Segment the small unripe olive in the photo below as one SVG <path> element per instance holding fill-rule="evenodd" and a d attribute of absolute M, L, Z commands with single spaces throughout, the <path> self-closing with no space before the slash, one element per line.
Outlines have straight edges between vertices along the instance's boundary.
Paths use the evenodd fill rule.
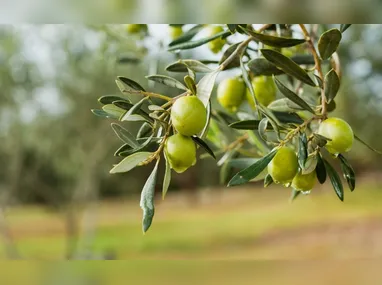
<path fill-rule="evenodd" d="M 181 26 L 170 26 L 169 29 L 171 39 L 174 40 L 181 36 L 183 34 L 183 30 Z"/>
<path fill-rule="evenodd" d="M 143 31 L 147 30 L 147 25 L 145 24 L 127 24 L 126 27 L 127 32 L 130 34 L 137 34 Z"/>
<path fill-rule="evenodd" d="M 267 106 L 276 99 L 276 87 L 272 77 L 268 76 L 257 76 L 259 77 L 254 77 L 252 81 L 252 85 L 254 90 L 257 101 L 262 105 Z M 253 109 L 255 108 L 255 103 L 252 95 L 249 89 L 246 90 L 246 95 L 248 102 Z"/>
<path fill-rule="evenodd" d="M 196 147 L 194 141 L 189 137 L 184 136 L 178 133 L 178 134 L 173 135 L 166 140 L 164 150 L 169 163 L 172 169 L 178 173 L 182 173 L 183 172 L 196 163 Z"/>
<path fill-rule="evenodd" d="M 328 151 L 333 154 L 336 154 L 350 151 L 354 140 L 354 134 L 349 124 L 345 121 L 339 118 L 331 117 L 320 123 L 317 133 L 327 138 L 331 139 L 325 146 Z"/>
<path fill-rule="evenodd" d="M 217 91 L 217 99 L 221 106 L 230 111 L 234 113 L 243 101 L 245 93 L 245 85 L 243 81 L 237 78 L 229 78 L 222 81 L 219 85 Z"/>
<path fill-rule="evenodd" d="M 199 98 L 195 96 L 183 96 L 175 101 L 172 107 L 171 112 L 171 117 L 172 123 L 175 128 L 179 133 L 183 135 L 188 136 L 194 135 L 202 131 L 206 123 L 207 119 L 207 112 L 205 107 Z"/>
<path fill-rule="evenodd" d="M 308 191 L 312 189 L 316 183 L 316 171 L 312 171 L 312 172 L 305 175 L 304 175 L 300 173 L 296 174 L 292 181 L 292 185 L 291 186 L 295 189 L 299 191 Z"/>
<path fill-rule="evenodd" d="M 226 40 L 221 38 L 217 38 L 209 42 L 208 45 L 209 49 L 214 53 L 218 53 L 222 49 L 226 42 Z M 220 26 L 209 26 L 207 29 L 207 36 L 213 36 L 219 33 L 224 31 L 224 29 Z"/>
<path fill-rule="evenodd" d="M 268 172 L 272 177 L 273 181 L 277 183 L 286 184 L 291 182 L 296 174 L 298 170 L 298 164 L 297 157 L 293 149 L 288 147 L 284 146 L 278 150 L 276 154 L 272 160 L 268 165 Z"/>

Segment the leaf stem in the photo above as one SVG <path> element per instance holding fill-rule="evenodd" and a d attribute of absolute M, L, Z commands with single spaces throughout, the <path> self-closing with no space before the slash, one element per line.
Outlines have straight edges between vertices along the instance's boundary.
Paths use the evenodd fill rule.
<path fill-rule="evenodd" d="M 308 44 L 315 61 L 315 68 L 317 71 L 320 78 L 324 85 L 324 78 L 321 65 L 321 60 L 318 54 L 311 37 L 304 24 L 299 24 L 300 27 Z M 324 90 L 324 86 L 321 89 L 321 104 L 322 106 L 321 111 L 323 118 L 324 120 L 327 114 L 327 105 Z"/>

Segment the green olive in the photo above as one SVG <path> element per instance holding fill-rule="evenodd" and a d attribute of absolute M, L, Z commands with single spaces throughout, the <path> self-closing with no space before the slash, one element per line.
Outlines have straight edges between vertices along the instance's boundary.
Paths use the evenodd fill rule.
<path fill-rule="evenodd" d="M 145 24 L 127 24 L 126 27 L 127 32 L 130 34 L 137 34 L 143 31 L 146 31 L 147 29 L 147 25 Z"/>
<path fill-rule="evenodd" d="M 353 144 L 354 138 L 354 134 L 349 124 L 345 121 L 339 118 L 332 117 L 334 118 L 329 118 L 322 122 L 319 126 L 318 132 L 317 133 L 327 138 L 331 139 L 325 146 L 328 151 L 333 154 L 336 154 L 350 151 Z"/>
<path fill-rule="evenodd" d="M 181 26 L 169 26 L 169 31 L 171 39 L 174 40 L 178 38 L 183 34 L 183 30 Z"/>
<path fill-rule="evenodd" d="M 175 128 L 179 133 L 183 135 L 188 136 L 194 135 L 202 131 L 206 123 L 207 119 L 207 112 L 205 107 L 199 98 L 195 96 L 183 96 L 175 101 L 172 107 L 171 112 L 171 117 L 172 123 Z"/>
<path fill-rule="evenodd" d="M 219 85 L 217 91 L 217 99 L 221 106 L 230 111 L 234 113 L 243 101 L 245 93 L 245 85 L 243 81 L 237 78 L 229 78 L 222 81 Z"/>
<path fill-rule="evenodd" d="M 196 163 L 196 147 L 194 141 L 189 137 L 184 136 L 178 133 L 178 134 L 173 135 L 166 140 L 165 145 L 164 151 L 170 165 L 172 169 L 178 173 L 182 173 L 183 172 Z"/>
<path fill-rule="evenodd" d="M 208 45 L 209 49 L 214 53 L 218 53 L 222 49 L 226 42 L 226 40 L 221 38 L 217 38 L 209 42 Z M 207 29 L 207 35 L 208 37 L 213 36 L 219 33 L 224 31 L 224 29 L 220 26 L 209 26 Z"/>
<path fill-rule="evenodd" d="M 316 182 L 316 171 L 312 171 L 311 173 L 304 175 L 300 173 L 296 174 L 292 181 L 292 185 L 291 186 L 295 189 L 299 191 L 308 191 L 312 189 L 315 186 Z"/>
<path fill-rule="evenodd" d="M 284 146 L 278 150 L 276 154 L 272 160 L 268 165 L 268 172 L 272 177 L 273 181 L 277 183 L 286 184 L 291 182 L 296 174 L 298 170 L 298 164 L 297 157 L 293 149 L 288 147 Z"/>
<path fill-rule="evenodd" d="M 267 106 L 276 99 L 276 87 L 272 77 L 268 76 L 259 76 L 253 78 L 252 83 L 257 101 L 262 105 Z M 247 89 L 246 94 L 247 99 L 250 106 L 254 109 L 255 109 L 255 103 L 252 94 L 251 94 L 249 89 Z"/>

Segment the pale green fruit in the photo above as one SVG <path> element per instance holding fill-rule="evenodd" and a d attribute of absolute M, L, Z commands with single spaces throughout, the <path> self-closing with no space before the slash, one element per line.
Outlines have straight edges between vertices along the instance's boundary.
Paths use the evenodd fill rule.
<path fill-rule="evenodd" d="M 299 191 L 307 191 L 312 190 L 316 183 L 316 171 L 312 171 L 311 173 L 304 175 L 300 173 L 296 174 L 296 175 L 293 179 L 292 184 L 291 186 L 295 189 Z"/>
<path fill-rule="evenodd" d="M 298 163 L 296 154 L 293 149 L 288 147 L 284 146 L 278 150 L 276 154 L 272 160 L 268 165 L 268 172 L 272 177 L 273 181 L 277 183 L 286 184 L 291 182 L 296 174 L 298 170 Z"/>
<path fill-rule="evenodd" d="M 329 118 L 324 121 L 320 123 L 319 128 L 317 132 L 318 134 L 330 139 L 325 146 L 328 151 L 333 154 L 336 154 L 350 151 L 354 141 L 354 134 L 349 124 L 345 121 L 339 118 L 332 117 L 334 118 Z"/>
<path fill-rule="evenodd" d="M 168 138 L 165 143 L 165 148 L 164 148 L 166 156 L 170 165 L 172 169 L 178 173 L 182 173 L 183 172 L 196 163 L 196 147 L 194 141 L 189 137 L 184 136 L 178 133 Z"/>
<path fill-rule="evenodd" d="M 267 106 L 276 99 L 276 87 L 272 77 L 268 76 L 259 76 L 254 78 L 253 77 L 252 83 L 257 101 L 262 105 Z M 251 94 L 249 89 L 246 90 L 246 95 L 248 102 L 253 109 L 255 109 L 255 103 L 252 94 Z"/>
<path fill-rule="evenodd" d="M 170 26 L 169 29 L 171 39 L 174 40 L 181 36 L 183 34 L 183 30 L 181 26 Z"/>
<path fill-rule="evenodd" d="M 224 39 L 218 38 L 209 42 L 208 45 L 209 49 L 214 53 L 218 53 L 222 49 L 226 42 L 226 40 Z M 208 37 L 213 36 L 219 33 L 224 31 L 224 29 L 220 26 L 209 26 L 207 29 L 207 35 Z"/>
<path fill-rule="evenodd" d="M 245 85 L 243 81 L 237 78 L 229 78 L 222 81 L 219 85 L 217 91 L 217 99 L 221 106 L 230 111 L 234 113 L 243 101 L 245 93 Z"/>
<path fill-rule="evenodd" d="M 194 96 L 183 96 L 175 101 L 172 107 L 171 112 L 171 117 L 172 123 L 176 130 L 181 134 L 187 136 L 191 136 L 197 134 L 202 131 L 206 123 L 207 119 L 207 113 L 206 109 L 201 101 L 198 97 Z"/>

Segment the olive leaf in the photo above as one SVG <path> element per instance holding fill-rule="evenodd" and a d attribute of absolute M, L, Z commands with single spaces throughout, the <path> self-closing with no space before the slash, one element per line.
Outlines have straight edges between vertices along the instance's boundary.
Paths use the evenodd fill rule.
<path fill-rule="evenodd" d="M 297 55 L 293 55 L 291 58 L 292 61 L 299 65 L 314 65 L 315 63 L 314 57 L 312 55 L 306 54 L 295 54 Z"/>
<path fill-rule="evenodd" d="M 260 122 L 258 128 L 258 132 L 260 136 L 264 141 L 268 141 L 267 134 L 266 136 L 266 131 L 269 126 L 268 124 L 269 122 L 269 118 L 265 117 L 267 118 L 263 118 Z"/>
<path fill-rule="evenodd" d="M 122 117 L 126 112 L 125 110 L 116 106 L 112 104 L 107 104 L 102 107 L 102 110 L 109 114 L 111 118 L 113 118 L 118 119 Z"/>
<path fill-rule="evenodd" d="M 157 177 L 158 167 L 159 163 L 159 159 L 158 159 L 153 170 L 147 180 L 142 190 L 141 195 L 140 206 L 143 211 L 142 228 L 144 233 L 150 228 L 154 215 L 155 211 L 154 202 L 155 188 Z"/>
<path fill-rule="evenodd" d="M 292 202 L 301 194 L 301 191 L 295 190 L 297 189 L 292 189 L 291 195 L 289 201 Z"/>
<path fill-rule="evenodd" d="M 154 144 L 155 142 L 154 138 L 153 140 L 154 134 L 151 134 L 151 136 L 147 138 L 143 138 L 146 140 L 141 144 L 140 144 L 136 147 L 131 149 L 127 149 L 119 152 L 118 155 L 119 156 L 128 156 L 131 154 L 144 151 L 148 151 L 150 149 L 152 141 Z"/>
<path fill-rule="evenodd" d="M 148 113 L 143 110 L 139 108 L 140 100 L 137 104 L 139 105 L 137 107 L 136 104 L 134 104 L 130 103 L 124 100 L 120 100 L 116 101 L 113 101 L 113 105 L 114 105 L 127 111 L 130 111 L 134 106 L 132 113 L 134 113 L 142 117 L 151 124 L 155 121 L 150 117 Z M 147 100 L 148 99 L 144 98 L 141 101 L 143 100 L 142 104 L 145 100 Z M 126 117 L 125 115 L 125 121 L 127 116 Z"/>
<path fill-rule="evenodd" d="M 257 130 L 259 126 L 260 120 L 244 120 L 242 121 L 238 121 L 230 124 L 229 127 L 236 129 L 243 130 Z M 273 128 L 270 126 L 268 126 L 268 129 L 270 130 Z"/>
<path fill-rule="evenodd" d="M 240 169 L 244 169 L 252 165 L 258 161 L 260 159 L 258 158 L 236 158 L 228 161 L 228 163 L 231 167 Z"/>
<path fill-rule="evenodd" d="M 143 123 L 139 130 L 138 131 L 137 135 L 137 139 L 145 137 L 151 132 L 153 131 L 153 130 L 152 126 L 148 123 Z"/>
<path fill-rule="evenodd" d="M 284 123 L 301 124 L 304 122 L 300 116 L 295 113 L 282 112 L 276 111 L 272 111 L 272 112 L 279 122 Z"/>
<path fill-rule="evenodd" d="M 342 33 L 337 29 L 331 29 L 322 34 L 318 42 L 318 49 L 322 59 L 325 60 L 329 58 L 337 49 L 342 38 Z"/>
<path fill-rule="evenodd" d="M 197 144 L 203 148 L 209 155 L 215 159 L 216 159 L 216 157 L 214 153 L 205 141 L 204 141 L 200 138 L 196 136 L 191 136 L 192 140 Z"/>
<path fill-rule="evenodd" d="M 118 76 L 116 82 L 121 91 L 121 92 L 128 91 L 129 89 L 128 87 L 132 88 L 134 90 L 145 91 L 145 89 L 138 83 L 133 80 L 130 79 L 122 76 Z M 123 84 L 120 84 L 121 83 Z"/>
<path fill-rule="evenodd" d="M 111 126 L 113 130 L 116 134 L 118 138 L 129 145 L 133 148 L 138 146 L 139 145 L 136 140 L 134 136 L 127 130 L 121 126 L 115 123 L 112 123 Z"/>
<path fill-rule="evenodd" d="M 164 152 L 165 164 L 165 170 L 163 182 L 162 191 L 162 199 L 164 200 L 165 197 L 169 187 L 171 179 L 171 167 L 168 158 L 166 154 L 166 152 Z"/>
<path fill-rule="evenodd" d="M 196 89 L 196 85 L 194 80 L 195 79 L 190 76 L 191 75 L 186 75 L 184 78 L 184 82 L 185 82 L 188 88 L 191 92 L 192 94 L 196 95 L 197 91 Z"/>
<path fill-rule="evenodd" d="M 115 151 L 114 156 L 121 156 L 120 153 L 127 151 L 129 151 L 133 148 L 128 144 L 126 143 L 124 144 L 119 148 Z"/>
<path fill-rule="evenodd" d="M 109 113 L 103 110 L 95 109 L 91 109 L 91 112 L 95 115 L 99 117 L 114 119 L 118 119 L 119 117 Z"/>
<path fill-rule="evenodd" d="M 320 154 L 321 153 L 317 153 L 316 158 L 317 156 L 317 161 L 316 172 L 317 178 L 320 184 L 324 184 L 326 180 L 327 174 L 325 165 L 323 160 Z"/>
<path fill-rule="evenodd" d="M 141 59 L 137 57 L 130 55 L 122 55 L 117 57 L 117 63 L 122 64 L 137 64 L 141 62 Z"/>
<path fill-rule="evenodd" d="M 198 40 L 194 41 L 190 41 L 172 45 L 172 46 L 168 48 L 168 51 L 182 50 L 195 48 L 205 44 L 215 39 L 229 36 L 231 33 L 228 29 L 227 31 L 223 31 L 212 36 Z"/>
<path fill-rule="evenodd" d="M 257 161 L 252 165 L 247 168 L 244 169 L 239 172 L 229 181 L 228 186 L 228 187 L 233 186 L 240 185 L 246 183 L 261 173 L 267 166 L 276 154 L 278 150 L 273 150 L 265 156 Z"/>
<path fill-rule="evenodd" d="M 119 163 L 113 167 L 110 171 L 110 174 L 127 172 L 134 168 L 139 164 L 149 158 L 152 153 L 153 152 L 139 152 L 131 155 L 125 158 Z"/>
<path fill-rule="evenodd" d="M 329 103 L 334 99 L 337 94 L 340 87 L 340 80 L 335 70 L 333 69 L 332 69 L 325 75 L 324 84 L 324 85 L 326 101 Z"/>
<path fill-rule="evenodd" d="M 196 60 L 186 59 L 188 60 L 180 60 L 167 66 L 165 69 L 170 72 L 187 72 L 188 70 L 189 69 L 195 72 L 208 73 L 212 72 L 213 70 L 206 65 L 200 61 Z"/>
<path fill-rule="evenodd" d="M 208 104 L 210 99 L 210 98 L 215 82 L 216 78 L 220 71 L 218 70 L 217 70 L 207 74 L 202 78 L 200 80 L 198 84 L 197 85 L 197 96 L 200 99 L 206 108 Z"/>
<path fill-rule="evenodd" d="M 167 86 L 176 88 L 187 91 L 188 89 L 182 83 L 175 79 L 171 77 L 163 75 L 149 75 L 151 76 L 146 76 L 147 79 L 156 82 L 163 84 Z"/>
<path fill-rule="evenodd" d="M 211 118 L 211 103 L 209 99 L 206 109 L 207 113 L 207 118 L 206 123 L 201 133 L 200 134 L 200 138 L 204 139 L 206 137 L 209 130 L 209 126 Z"/>
<path fill-rule="evenodd" d="M 290 113 L 303 110 L 305 109 L 303 108 L 287 98 L 281 98 L 283 99 L 278 99 L 270 103 L 267 107 L 273 111 L 286 112 Z"/>
<path fill-rule="evenodd" d="M 169 44 L 170 48 L 172 46 L 186 42 L 190 40 L 202 29 L 204 25 L 200 24 L 193 27 L 171 42 Z"/>
<path fill-rule="evenodd" d="M 341 168 L 345 178 L 351 191 L 353 191 L 355 188 L 355 173 L 352 167 L 347 160 L 342 154 L 339 154 L 338 157 L 340 160 L 341 164 Z"/>
<path fill-rule="evenodd" d="M 274 76 L 273 77 L 277 87 L 283 95 L 299 106 L 313 114 L 315 114 L 314 110 L 300 97 L 295 93 L 291 90 L 289 89 Z"/>
<path fill-rule="evenodd" d="M 368 148 L 373 151 L 379 154 L 382 154 L 382 151 L 376 150 L 376 149 L 372 147 L 367 143 L 359 137 L 358 136 L 354 134 L 354 138 L 360 142 Z"/>
<path fill-rule="evenodd" d="M 257 41 L 269 46 L 274 47 L 280 48 L 291 47 L 298 45 L 299 45 L 305 42 L 305 39 L 301 39 L 289 38 L 275 36 L 264 34 L 249 30 L 246 30 L 247 34 L 251 36 Z"/>
<path fill-rule="evenodd" d="M 341 33 L 343 33 L 352 25 L 350 24 L 342 24 L 341 23 L 340 28 Z"/>
<path fill-rule="evenodd" d="M 227 24 L 228 29 L 230 30 L 233 35 L 236 31 L 236 29 L 238 25 L 236 24 Z"/>
<path fill-rule="evenodd" d="M 241 56 L 240 58 L 240 65 L 242 72 L 242 76 L 247 88 L 250 92 L 250 94 L 252 97 L 252 98 L 254 101 L 258 116 L 259 119 L 263 118 L 262 117 L 261 113 L 261 109 L 262 109 L 255 95 L 255 92 L 248 74 L 247 70 L 244 65 L 242 58 Z"/>
<path fill-rule="evenodd" d="M 308 156 L 304 166 L 302 169 L 302 174 L 305 175 L 310 173 L 314 171 L 316 171 L 315 170 L 317 166 L 317 156 L 316 154 L 312 154 Z"/>
<path fill-rule="evenodd" d="M 267 174 L 264 180 L 264 186 L 265 188 L 272 184 L 274 182 L 272 176 L 269 174 Z"/>
<path fill-rule="evenodd" d="M 299 137 L 298 158 L 298 162 L 301 169 L 304 169 L 308 154 L 308 150 L 307 149 L 308 145 L 308 141 L 305 133 L 301 133 Z"/>
<path fill-rule="evenodd" d="M 345 200 L 344 199 L 344 192 L 342 183 L 340 178 L 338 174 L 334 168 L 333 168 L 329 162 L 324 159 L 323 159 L 327 173 L 330 179 L 336 194 L 341 201 Z"/>
<path fill-rule="evenodd" d="M 283 74 L 284 72 L 278 68 L 273 64 L 271 62 L 264 58 L 259 57 L 251 60 L 247 63 L 248 67 L 255 77 L 256 76 L 262 76 L 260 75 L 269 76 Z"/>
<path fill-rule="evenodd" d="M 131 116 L 135 114 L 141 115 L 139 113 L 139 109 L 140 111 L 143 104 L 149 98 L 145 97 L 131 107 L 130 110 L 127 111 L 121 119 L 121 121 L 128 121 Z"/>
<path fill-rule="evenodd" d="M 124 101 L 128 103 L 129 103 L 129 100 L 127 100 L 124 98 L 117 96 L 111 95 L 107 95 L 105 96 L 101 96 L 98 100 L 98 102 L 104 105 L 111 104 L 115 101 Z"/>
<path fill-rule="evenodd" d="M 273 50 L 267 49 L 261 49 L 261 52 L 264 57 L 269 61 L 282 70 L 286 73 L 307 84 L 311 86 L 316 86 L 315 84 L 309 76 L 307 72 L 291 59 L 283 55 L 279 52 Z"/>
<path fill-rule="evenodd" d="M 219 66 L 220 65 L 224 62 L 235 52 L 237 48 L 241 43 L 242 42 L 238 42 L 228 47 L 227 51 L 226 49 L 225 51 L 219 62 Z M 240 54 L 238 53 L 237 52 L 235 58 L 233 58 L 231 62 L 225 66 L 224 70 L 233 68 L 241 66 L 240 65 Z"/>

